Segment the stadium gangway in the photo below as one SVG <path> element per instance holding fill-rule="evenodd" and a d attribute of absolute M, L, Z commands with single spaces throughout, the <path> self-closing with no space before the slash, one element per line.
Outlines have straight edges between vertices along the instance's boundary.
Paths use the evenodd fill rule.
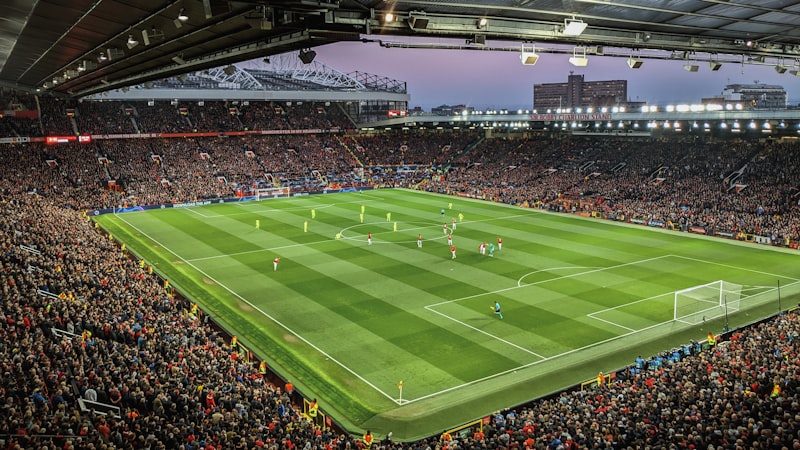
<path fill-rule="evenodd" d="M 117 406 L 105 403 L 92 401 L 81 398 L 78 399 L 79 406 L 82 412 L 92 412 L 99 415 L 109 416 L 117 418 L 121 418 L 121 409 Z"/>

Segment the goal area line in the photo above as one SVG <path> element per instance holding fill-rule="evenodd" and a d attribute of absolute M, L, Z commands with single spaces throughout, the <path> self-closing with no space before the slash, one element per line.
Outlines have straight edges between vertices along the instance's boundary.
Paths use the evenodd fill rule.
<path fill-rule="evenodd" d="M 609 270 L 621 267 L 642 264 L 667 258 L 674 258 L 683 259 L 705 264 L 720 266 L 761 275 L 771 275 L 780 279 L 793 280 L 789 285 L 796 285 L 800 280 L 781 275 L 769 274 L 759 271 L 677 255 L 670 254 L 602 268 L 598 267 L 575 267 L 575 269 L 590 269 L 583 271 L 526 284 L 522 284 L 522 280 L 530 274 L 523 275 L 517 285 L 493 291 L 426 305 L 426 309 L 469 329 L 476 329 L 457 316 L 445 313 L 436 309 L 440 306 L 472 299 L 489 296 L 524 288 Z M 590 318 L 618 328 L 624 332 L 620 335 L 582 347 L 549 356 L 542 355 L 534 350 L 522 350 L 540 359 L 523 365 L 513 370 L 519 370 L 608 342 L 625 338 L 660 327 L 678 323 L 690 327 L 698 324 L 682 320 L 676 320 L 665 316 L 665 320 L 639 327 L 600 317 L 604 313 L 611 311 L 620 310 L 635 304 L 652 301 L 659 298 L 666 299 L 665 303 L 671 303 L 676 292 L 692 290 L 692 287 L 675 291 L 669 291 L 632 301 L 612 307 L 603 309 L 586 314 Z M 743 295 L 741 301 L 756 295 L 762 295 L 774 292 L 777 288 L 773 286 L 749 286 L 741 292 L 758 291 L 752 295 Z M 517 349 L 521 349 L 520 345 L 500 336 L 481 330 L 475 330 L 490 338 Z M 509 371 L 505 371 L 471 382 L 465 383 L 464 386 L 487 379 L 499 376 Z M 531 273 L 545 272 L 550 269 L 542 269 Z M 706 301 L 716 306 L 708 309 L 719 308 L 716 303 Z M 437 394 L 430 394 L 418 399 L 427 398 Z M 411 400 L 402 399 L 404 403 Z M 441 392 L 446 392 L 452 389 L 448 389 Z"/>

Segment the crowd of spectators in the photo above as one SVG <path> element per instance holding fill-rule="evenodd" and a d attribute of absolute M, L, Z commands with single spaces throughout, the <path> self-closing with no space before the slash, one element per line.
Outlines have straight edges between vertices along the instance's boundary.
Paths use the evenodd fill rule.
<path fill-rule="evenodd" d="M 121 102 L 102 102 L 86 101 L 78 104 L 76 111 L 76 123 L 80 134 L 134 134 L 138 131 L 132 118 L 136 113 L 135 109 Z"/>
<path fill-rule="evenodd" d="M 96 146 L 98 155 L 115 154 L 106 170 L 123 193 L 86 194 L 86 201 L 72 203 L 81 208 L 108 208 L 124 203 L 161 203 L 229 195 L 235 188 L 217 185 L 223 179 L 235 186 L 260 186 L 278 183 L 295 189 L 312 190 L 335 180 L 337 185 L 372 183 L 413 187 L 561 210 L 573 211 L 715 234 L 764 236 L 780 245 L 799 241 L 797 205 L 800 174 L 790 162 L 798 155 L 798 145 L 793 142 L 687 137 L 637 139 L 608 137 L 602 140 L 555 133 L 530 133 L 524 137 L 484 139 L 473 132 L 435 132 L 419 133 L 380 133 L 356 136 L 333 133 L 275 134 L 234 139 L 196 138 L 194 144 L 167 139 L 139 142 L 106 140 Z M 95 133 L 186 133 L 194 131 L 289 130 L 344 130 L 349 124 L 340 105 L 309 102 L 207 102 L 200 104 L 160 102 L 150 105 L 143 102 L 73 102 L 47 98 L 35 101 L 41 114 L 40 122 L 50 134 L 71 134 L 75 131 Z M 74 187 L 88 181 L 76 171 L 65 176 Z M 108 180 L 94 180 L 95 167 L 84 167 L 91 183 L 107 185 Z M 75 154 L 87 149 L 71 148 L 58 156 L 81 161 Z M 6 132 L 16 135 L 21 127 L 4 120 Z M 7 92 L 9 104 L 24 105 L 23 101 Z M 214 156 L 200 160 L 200 152 Z M 43 182 L 39 191 L 51 188 Z M 398 172 L 385 169 L 402 167 Z"/>
<path fill-rule="evenodd" d="M 6 145 L 0 157 L 0 231 L 3 297 L 0 309 L 0 449 L 224 449 L 291 448 L 343 450 L 366 447 L 362 438 L 322 429 L 302 416 L 279 380 L 263 374 L 256 362 L 243 358 L 227 337 L 193 303 L 172 294 L 145 264 L 131 258 L 80 212 L 84 209 L 105 207 L 123 202 L 152 204 L 232 195 L 227 181 L 251 184 L 270 172 L 276 179 L 308 187 L 321 177 L 362 177 L 372 183 L 408 186 L 505 202 L 630 217 L 761 234 L 797 241 L 797 198 L 800 174 L 793 163 L 800 155 L 800 145 L 790 142 L 728 140 L 577 138 L 553 133 L 505 139 L 482 139 L 472 134 L 387 135 L 346 137 L 325 133 L 234 138 L 118 139 L 50 147 L 38 144 Z M 588 391 L 574 390 L 495 414 L 484 430 L 468 437 L 436 436 L 410 443 L 393 442 L 384 436 L 372 446 L 385 449 L 606 448 L 800 449 L 798 339 L 800 316 L 790 312 L 737 331 L 708 351 L 692 350 L 654 364 L 638 364 Z M 79 399 L 111 404 L 123 411 L 120 418 L 80 409 Z M 368 170 L 412 161 L 425 169 L 417 171 Z M 57 131 L 70 122 L 48 108 L 44 124 L 56 124 Z M 114 129 L 113 121 L 80 121 L 92 129 Z M 309 102 L 307 113 L 325 114 Z M 111 178 L 119 183 L 121 191 L 108 188 Z M 155 113 L 149 123 L 163 127 Z M 179 117 L 174 108 L 161 111 Z"/>
<path fill-rule="evenodd" d="M 279 381 L 263 376 L 256 362 L 244 360 L 231 343 L 194 305 L 164 289 L 163 282 L 118 247 L 80 213 L 56 203 L 52 197 L 30 195 L 3 180 L 0 225 L 3 301 L 0 311 L 0 383 L 1 403 L 0 440 L 5 449 L 231 449 L 286 448 L 364 449 L 363 438 L 323 429 L 303 417 Z M 693 350 L 633 365 L 590 390 L 567 390 L 553 397 L 496 413 L 482 431 L 463 437 L 440 435 L 414 442 L 399 443 L 380 435 L 374 447 L 384 449 L 551 449 L 596 448 L 795 449 L 800 447 L 800 415 L 798 351 L 800 316 L 791 312 L 731 333 L 728 339 L 707 350 Z M 81 410 L 79 399 L 119 406 L 121 417 L 98 414 L 90 408 Z"/>
<path fill-rule="evenodd" d="M 160 133 L 221 132 L 264 130 L 344 130 L 353 128 L 353 123 L 340 104 L 325 102 L 259 102 L 205 101 L 192 102 L 184 101 L 87 101 L 78 102 L 50 97 L 37 97 L 10 90 L 0 92 L 0 104 L 4 104 L 4 109 L 13 110 L 21 109 L 37 111 L 40 119 L 16 119 L 12 117 L 0 119 L 0 136 L 35 137 L 46 135 Z"/>
<path fill-rule="evenodd" d="M 528 138 L 496 139 L 484 140 L 470 152 L 459 157 L 446 176 L 434 178 L 425 189 L 441 192 L 459 193 L 509 203 L 576 212 L 599 213 L 608 218 L 629 220 L 633 218 L 659 226 L 673 225 L 685 230 L 692 228 L 710 234 L 766 236 L 777 246 L 800 240 L 798 229 L 798 198 L 800 175 L 791 161 L 800 154 L 800 146 L 796 142 L 721 140 L 699 140 L 695 138 L 645 139 L 593 139 L 550 134 Z"/>
<path fill-rule="evenodd" d="M 26 113 L 38 110 L 36 104 L 36 97 L 29 93 L 6 88 L 7 87 L 0 87 L 0 111 L 13 111 L 13 114 L 4 114 L 3 120 L 0 120 L 0 136 L 9 137 L 15 137 L 38 136 L 42 134 L 40 121 L 27 118 L 20 118 L 16 117 L 16 112 L 22 112 Z"/>
<path fill-rule="evenodd" d="M 46 99 L 40 98 L 38 105 L 39 114 L 44 133 L 51 135 L 67 136 L 74 135 L 78 132 L 75 115 L 80 114 L 77 101 L 69 100 L 62 101 L 49 98 Z"/>

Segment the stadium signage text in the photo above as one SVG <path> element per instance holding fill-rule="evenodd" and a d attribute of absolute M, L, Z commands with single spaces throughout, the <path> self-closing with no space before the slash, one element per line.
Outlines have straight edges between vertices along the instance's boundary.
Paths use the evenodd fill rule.
<path fill-rule="evenodd" d="M 612 114 L 608 113 L 593 113 L 591 114 L 531 114 L 528 118 L 532 121 L 579 121 L 602 120 L 612 120 Z"/>
<path fill-rule="evenodd" d="M 5 144 L 9 144 L 26 143 L 31 142 L 30 138 L 28 137 L 3 137 L 5 138 L 0 138 L 0 143 Z"/>
<path fill-rule="evenodd" d="M 178 208 L 189 207 L 207 205 L 212 204 L 212 200 L 207 200 L 205 201 L 200 201 L 181 203 L 177 203 L 172 205 L 173 208 Z"/>
<path fill-rule="evenodd" d="M 91 135 L 78 135 L 76 136 L 49 136 L 45 137 L 45 143 L 48 145 L 54 145 L 67 143 L 72 142 L 78 142 L 84 144 L 91 143 L 92 139 Z"/>

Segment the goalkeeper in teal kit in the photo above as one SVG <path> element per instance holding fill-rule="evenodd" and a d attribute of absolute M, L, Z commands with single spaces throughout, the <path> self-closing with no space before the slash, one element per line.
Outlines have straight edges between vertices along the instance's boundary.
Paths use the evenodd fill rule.
<path fill-rule="evenodd" d="M 501 312 L 501 308 L 499 302 L 497 301 L 495 301 L 494 306 L 489 308 L 495 312 L 493 313 L 497 315 L 501 318 L 499 319 L 503 319 L 503 316 Z"/>

